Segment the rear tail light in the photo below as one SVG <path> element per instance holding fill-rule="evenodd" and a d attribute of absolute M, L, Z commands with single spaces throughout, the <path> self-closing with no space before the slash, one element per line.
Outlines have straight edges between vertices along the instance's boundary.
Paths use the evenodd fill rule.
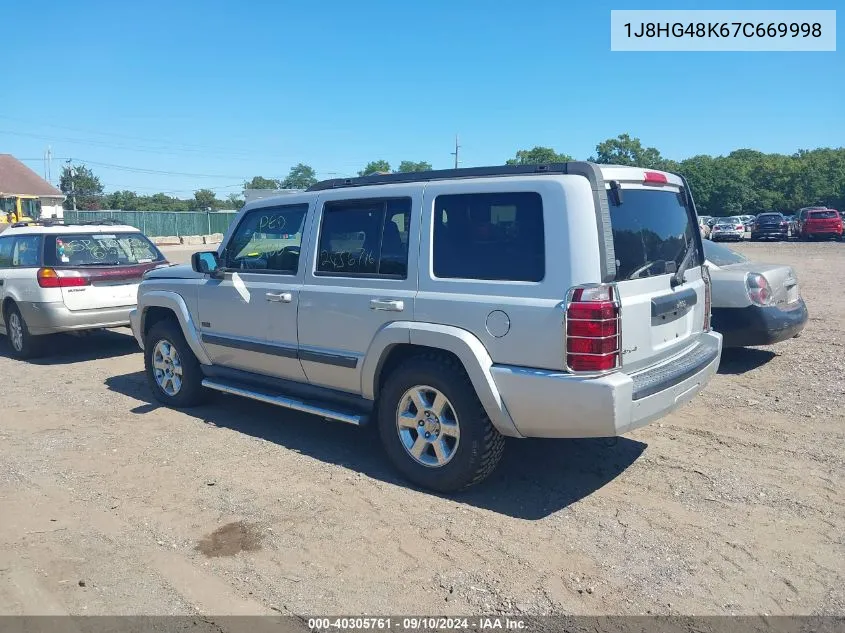
<path fill-rule="evenodd" d="M 578 372 L 605 372 L 621 367 L 620 328 L 620 305 L 617 299 L 615 287 L 609 285 L 592 285 L 573 288 L 568 293 L 565 327 L 566 347 L 566 366 L 569 371 Z"/>
<path fill-rule="evenodd" d="M 741 230 L 744 229 L 744 225 L 740 224 L 735 227 L 737 230 Z"/>
<path fill-rule="evenodd" d="M 51 268 L 40 268 L 37 272 L 37 280 L 40 287 L 45 288 L 55 288 L 78 287 L 90 285 L 90 279 L 78 271 L 66 270 L 58 270 Z"/>
<path fill-rule="evenodd" d="M 754 305 L 763 306 L 771 305 L 773 297 L 770 287 L 765 277 L 756 273 L 749 273 L 746 277 L 746 285 L 748 296 Z"/>
<path fill-rule="evenodd" d="M 705 286 L 704 291 L 704 322 L 703 329 L 705 332 L 709 332 L 711 328 L 710 324 L 711 320 L 711 309 L 712 301 L 711 297 L 712 289 L 712 283 L 709 269 L 706 265 L 702 265 L 701 270 Z"/>

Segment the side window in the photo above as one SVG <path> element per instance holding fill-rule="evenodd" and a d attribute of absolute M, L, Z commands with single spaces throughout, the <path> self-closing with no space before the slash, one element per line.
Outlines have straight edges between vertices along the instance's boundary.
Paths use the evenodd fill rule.
<path fill-rule="evenodd" d="M 225 250 L 223 259 L 225 268 L 239 270 L 264 271 L 287 274 L 297 274 L 303 230 L 308 209 L 308 204 L 261 208 L 249 212 L 242 220 L 233 234 Z"/>
<path fill-rule="evenodd" d="M 434 200 L 433 268 L 435 277 L 486 280 L 538 282 L 545 277 L 545 248 L 542 197 L 536 192 L 441 195 Z"/>
<path fill-rule="evenodd" d="M 327 202 L 324 206 L 320 232 L 316 274 L 351 276 L 364 275 L 407 279 L 409 231 L 412 201 L 408 198 L 380 200 Z"/>
<path fill-rule="evenodd" d="M 31 267 L 38 267 L 40 259 L 39 253 L 41 240 L 39 236 L 32 235 L 30 236 L 20 236 L 15 238 L 12 253 L 12 267 L 26 268 Z"/>
<path fill-rule="evenodd" d="M 0 268 L 7 268 L 11 266 L 12 260 L 13 238 L 9 237 L 4 238 L 0 238 Z"/>

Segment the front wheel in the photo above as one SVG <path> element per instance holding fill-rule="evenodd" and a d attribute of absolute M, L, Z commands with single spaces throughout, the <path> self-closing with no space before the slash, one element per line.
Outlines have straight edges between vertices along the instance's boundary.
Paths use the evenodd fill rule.
<path fill-rule="evenodd" d="M 175 321 L 165 320 L 154 324 L 145 338 L 144 351 L 145 367 L 148 383 L 156 399 L 166 405 L 178 408 L 195 406 L 205 400 L 208 392 L 202 386 L 203 377 L 199 362 L 187 343 L 179 326 Z"/>
<path fill-rule="evenodd" d="M 466 373 L 456 360 L 440 356 L 421 356 L 406 361 L 388 377 L 379 394 L 378 423 L 380 438 L 389 459 L 401 474 L 419 486 L 439 492 L 448 493 L 467 488 L 482 481 L 491 474 L 501 459 L 504 448 L 504 438 L 494 427 L 480 402 Z"/>

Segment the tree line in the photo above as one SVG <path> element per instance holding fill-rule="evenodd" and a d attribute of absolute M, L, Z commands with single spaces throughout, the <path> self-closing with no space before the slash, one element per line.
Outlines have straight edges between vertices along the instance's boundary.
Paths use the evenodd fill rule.
<path fill-rule="evenodd" d="M 700 215 L 722 216 L 777 211 L 788 213 L 805 206 L 825 206 L 845 210 L 845 148 L 804 150 L 791 154 L 769 154 L 749 149 L 738 149 L 725 156 L 696 155 L 680 161 L 664 158 L 657 148 L 643 146 L 639 138 L 623 134 L 599 143 L 594 154 L 587 159 L 604 164 L 616 164 L 663 170 L 684 175 L 689 181 Z M 59 188 L 69 197 L 64 206 L 71 209 L 73 195 L 79 209 L 116 209 L 140 211 L 175 211 L 238 209 L 245 203 L 237 193 L 220 200 L 210 189 L 197 189 L 193 199 L 179 199 L 162 193 L 146 196 L 128 190 L 105 193 L 98 177 L 86 166 L 75 166 L 72 192 L 70 167 L 64 167 Z M 312 166 L 301 163 L 292 167 L 286 177 L 277 179 L 257 176 L 244 183 L 244 189 L 304 189 L 319 181 Z M 514 157 L 504 161 L 508 165 L 531 165 L 570 161 L 574 158 L 549 147 L 539 146 L 517 151 Z M 431 164 L 424 161 L 402 161 L 395 170 L 387 160 L 373 160 L 357 173 L 361 176 L 379 173 L 402 173 L 432 170 Z"/>

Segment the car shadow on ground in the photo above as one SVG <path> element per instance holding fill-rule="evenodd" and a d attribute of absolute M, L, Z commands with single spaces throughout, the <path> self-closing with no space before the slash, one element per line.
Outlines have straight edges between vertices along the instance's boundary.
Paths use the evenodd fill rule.
<path fill-rule="evenodd" d="M 718 373 L 725 375 L 736 375 L 745 373 L 761 367 L 777 356 L 777 354 L 767 349 L 747 348 L 728 348 L 723 349 L 719 366 Z"/>
<path fill-rule="evenodd" d="M 450 499 L 517 518 L 537 520 L 559 511 L 598 490 L 625 471 L 645 450 L 646 444 L 625 438 L 570 440 L 508 440 L 503 461 L 488 480 L 467 491 L 449 496 Z M 410 488 L 415 488 L 396 474 L 383 454 L 375 429 L 355 427 L 229 395 L 215 394 L 210 403 L 182 411 L 212 426 L 224 428 L 268 441 L 327 463 L 339 465 L 387 483 Z M 109 389 L 143 402 L 131 411 L 143 415 L 160 407 L 148 389 L 143 371 L 107 378 L 105 384 Z"/>
<path fill-rule="evenodd" d="M 108 358 L 113 358 L 139 352 L 140 348 L 130 331 L 126 330 L 110 330 L 94 331 L 83 334 L 55 334 L 43 337 L 39 342 L 42 347 L 41 353 L 36 357 L 24 362 L 44 366 L 70 364 Z M 0 336 L 0 357 L 13 358 L 7 337 Z"/>

